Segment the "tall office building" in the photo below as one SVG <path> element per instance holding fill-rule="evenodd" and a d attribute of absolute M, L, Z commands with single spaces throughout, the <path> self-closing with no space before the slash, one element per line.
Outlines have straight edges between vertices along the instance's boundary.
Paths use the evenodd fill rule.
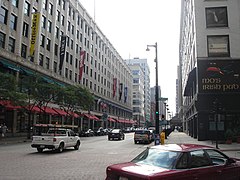
<path fill-rule="evenodd" d="M 181 19 L 180 44 L 179 81 L 179 92 L 182 96 L 179 99 L 179 110 L 183 123 L 183 128 L 193 137 L 199 140 L 216 139 L 216 131 L 218 131 L 217 139 L 223 139 L 226 131 L 231 131 L 236 132 L 240 130 L 240 80 L 239 76 L 240 72 L 240 53 L 239 49 L 240 45 L 240 0 L 182 0 Z"/>
<path fill-rule="evenodd" d="M 63 85 L 71 84 L 72 85 L 80 85 L 89 89 L 95 95 L 95 103 L 90 113 L 100 116 L 103 114 L 103 108 L 100 104 L 104 104 L 104 111 L 112 118 L 124 120 L 130 120 L 132 117 L 132 75 L 129 68 L 111 43 L 78 0 L 10 0 L 0 0 L 0 70 L 4 72 L 9 72 L 19 78 L 23 72 L 27 74 L 37 73 L 47 81 L 54 82 Z M 19 127 L 24 126 L 26 120 L 20 120 L 16 114 L 17 121 L 13 123 L 19 124 Z M 8 125 L 12 126 L 13 122 Z"/>
<path fill-rule="evenodd" d="M 149 122 L 150 120 L 150 111 L 151 107 L 150 98 L 150 71 L 149 66 L 147 62 L 147 59 L 133 58 L 135 59 L 129 59 L 125 60 L 128 65 L 138 65 L 142 68 L 143 72 L 143 79 L 144 97 L 143 103 L 144 105 L 144 117 L 145 121 Z M 132 67 L 130 66 L 129 66 L 130 68 Z M 134 77 L 134 74 L 133 75 Z M 134 79 L 133 80 L 134 82 Z"/>

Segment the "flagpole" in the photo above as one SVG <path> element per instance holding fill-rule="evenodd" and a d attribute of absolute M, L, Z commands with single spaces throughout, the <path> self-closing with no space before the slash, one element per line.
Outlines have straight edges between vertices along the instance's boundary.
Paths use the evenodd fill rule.
<path fill-rule="evenodd" d="M 94 1 L 94 23 L 95 21 L 95 0 Z"/>

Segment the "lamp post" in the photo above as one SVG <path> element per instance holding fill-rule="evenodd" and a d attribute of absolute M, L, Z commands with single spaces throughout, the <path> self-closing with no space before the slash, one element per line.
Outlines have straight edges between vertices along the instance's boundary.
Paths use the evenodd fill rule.
<path fill-rule="evenodd" d="M 150 50 L 149 47 L 154 47 L 155 49 L 155 55 L 156 71 L 156 79 L 155 100 L 155 145 L 159 145 L 160 144 L 159 129 L 159 97 L 158 80 L 158 65 L 157 48 L 157 43 L 156 41 L 155 45 L 147 45 L 147 47 L 146 51 L 149 51 Z"/>

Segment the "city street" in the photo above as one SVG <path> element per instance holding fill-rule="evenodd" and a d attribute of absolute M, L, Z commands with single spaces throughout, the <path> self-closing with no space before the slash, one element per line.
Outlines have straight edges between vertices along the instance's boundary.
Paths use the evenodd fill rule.
<path fill-rule="evenodd" d="M 77 151 L 72 148 L 70 148 L 62 153 L 58 153 L 46 150 L 42 153 L 38 153 L 36 149 L 32 149 L 29 142 L 0 146 L 0 157 L 1 161 L 0 166 L 0 180 L 28 180 L 63 179 L 100 180 L 105 179 L 105 170 L 108 165 L 121 162 L 129 161 L 146 148 L 149 145 L 139 144 L 134 144 L 133 139 L 133 133 L 129 133 L 125 135 L 125 140 L 120 141 L 116 140 L 112 141 L 108 141 L 106 136 L 81 137 L 81 145 L 79 150 Z"/>
<path fill-rule="evenodd" d="M 81 137 L 81 145 L 79 150 L 77 151 L 72 148 L 66 150 L 62 153 L 58 153 L 46 150 L 42 153 L 37 153 L 37 149 L 32 149 L 29 142 L 5 144 L 0 146 L 0 157 L 1 161 L 0 166 L 0 180 L 29 180 L 62 179 L 98 180 L 105 180 L 105 170 L 107 166 L 111 164 L 129 161 L 141 152 L 147 147 L 153 145 L 154 143 L 148 145 L 146 144 L 134 144 L 133 139 L 133 133 L 125 133 L 125 140 L 117 141 L 119 140 L 109 141 L 107 140 L 107 136 Z M 195 139 L 182 132 L 173 131 L 165 141 L 166 144 L 175 143 L 189 143 L 206 145 L 215 147 L 215 144 L 210 141 L 198 141 Z M 227 155 L 233 157 L 240 158 L 240 144 L 234 143 L 230 145 L 226 144 L 219 144 L 219 148 Z"/>

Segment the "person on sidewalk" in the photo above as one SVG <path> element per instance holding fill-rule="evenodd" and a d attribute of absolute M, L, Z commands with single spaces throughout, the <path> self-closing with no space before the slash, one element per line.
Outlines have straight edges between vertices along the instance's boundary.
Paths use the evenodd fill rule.
<path fill-rule="evenodd" d="M 1 124 L 1 134 L 2 132 L 1 136 L 4 137 L 5 137 L 5 135 L 7 131 L 7 125 L 6 127 L 5 122 L 2 126 Z"/>

